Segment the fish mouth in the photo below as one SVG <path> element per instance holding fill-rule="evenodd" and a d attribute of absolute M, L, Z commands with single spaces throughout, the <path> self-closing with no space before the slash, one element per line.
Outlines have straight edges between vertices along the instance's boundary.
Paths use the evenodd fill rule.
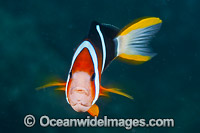
<path fill-rule="evenodd" d="M 89 96 L 89 92 L 88 89 L 81 87 L 75 87 L 71 89 L 71 94 L 75 93 L 76 92 L 80 94 L 84 94 L 88 96 Z"/>
<path fill-rule="evenodd" d="M 87 108 L 91 106 L 90 99 L 89 101 L 90 94 L 88 89 L 81 87 L 75 87 L 71 88 L 71 89 L 69 97 L 70 99 L 69 101 L 71 106 L 82 106 Z"/>
<path fill-rule="evenodd" d="M 79 102 L 74 104 L 71 106 L 75 106 L 78 105 L 78 104 L 82 106 L 89 107 L 91 105 L 87 104 L 83 104 L 82 102 Z"/>
<path fill-rule="evenodd" d="M 76 102 L 71 102 L 70 105 L 73 106 L 80 105 L 86 107 L 90 107 L 92 105 L 89 103 L 83 103 L 83 102 L 79 100 Z"/>
<path fill-rule="evenodd" d="M 77 112 L 85 112 L 89 110 L 91 106 L 92 105 L 88 106 L 87 104 L 87 106 L 81 103 L 75 103 L 77 104 L 70 106 Z"/>

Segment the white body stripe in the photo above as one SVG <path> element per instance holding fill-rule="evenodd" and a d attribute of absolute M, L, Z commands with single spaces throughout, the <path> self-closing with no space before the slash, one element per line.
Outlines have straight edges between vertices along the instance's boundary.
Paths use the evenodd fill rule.
<path fill-rule="evenodd" d="M 99 83 L 99 79 L 98 64 L 98 59 L 94 48 L 90 42 L 89 41 L 85 41 L 83 42 L 82 42 L 75 52 L 73 57 L 71 67 L 69 72 L 71 72 L 73 65 L 77 57 L 81 51 L 85 48 L 87 48 L 89 52 L 93 62 L 95 75 L 95 97 L 92 103 L 92 105 L 97 101 L 99 94 L 99 87 L 100 87 Z M 65 93 L 66 95 L 66 99 L 69 104 L 69 100 L 68 102 L 67 92 L 68 84 L 70 77 L 68 73 L 68 78 L 67 80 Z"/>
<path fill-rule="evenodd" d="M 98 25 L 97 24 L 96 28 L 99 34 L 101 41 L 102 45 L 103 55 L 102 54 L 103 58 L 102 65 L 102 69 L 101 74 L 103 72 L 105 64 L 106 58 L 106 48 L 104 38 L 102 33 L 100 29 L 100 26 Z"/>

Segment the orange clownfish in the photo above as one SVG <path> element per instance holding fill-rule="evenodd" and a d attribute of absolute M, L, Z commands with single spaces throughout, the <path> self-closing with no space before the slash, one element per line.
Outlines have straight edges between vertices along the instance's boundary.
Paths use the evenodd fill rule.
<path fill-rule="evenodd" d="M 125 96 L 132 99 L 132 97 L 126 93 L 122 92 L 118 89 L 106 89 L 100 85 L 101 79 L 101 75 L 111 62 L 117 57 L 136 63 L 146 62 L 156 55 L 149 48 L 148 44 L 150 40 L 155 33 L 160 29 L 162 21 L 158 18 L 154 17 L 147 17 L 145 18 L 137 19 L 137 20 L 126 26 L 121 30 L 120 30 L 114 26 L 106 24 L 101 24 L 97 22 L 92 22 L 89 32 L 88 36 L 84 39 L 76 49 L 73 56 L 71 65 L 66 83 L 60 83 L 56 82 L 45 85 L 38 88 L 44 88 L 54 86 L 59 86 L 58 90 L 62 90 L 65 91 L 67 101 L 75 111 L 80 112 L 84 112 L 88 111 L 92 116 L 98 116 L 99 112 L 99 107 L 95 104 L 99 97 L 99 96 L 108 94 L 108 92 L 114 93 Z"/>

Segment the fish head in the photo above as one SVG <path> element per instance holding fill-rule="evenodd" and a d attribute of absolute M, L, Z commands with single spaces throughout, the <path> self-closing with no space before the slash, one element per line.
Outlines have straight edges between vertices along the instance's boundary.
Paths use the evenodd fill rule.
<path fill-rule="evenodd" d="M 96 53 L 95 55 L 95 50 L 91 44 L 87 41 L 84 41 L 77 49 L 74 54 L 70 71 L 68 75 L 68 79 L 66 85 L 66 98 L 68 102 L 75 111 L 80 112 L 85 112 L 89 110 L 92 105 L 96 102 L 99 96 L 99 91 L 100 75 L 98 69 L 98 61 Z"/>
<path fill-rule="evenodd" d="M 95 92 L 94 91 L 94 82 L 92 78 L 94 78 L 94 74 L 90 74 L 86 72 L 82 71 L 79 71 L 72 74 L 71 75 L 70 81 L 68 82 L 67 95 L 68 101 L 71 106 L 75 111 L 80 112 L 85 112 L 89 110 L 92 105 L 92 103 L 94 99 Z"/>

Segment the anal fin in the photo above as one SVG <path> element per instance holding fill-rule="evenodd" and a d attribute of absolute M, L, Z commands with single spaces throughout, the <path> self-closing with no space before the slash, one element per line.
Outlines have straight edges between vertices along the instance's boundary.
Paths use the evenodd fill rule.
<path fill-rule="evenodd" d="M 93 105 L 92 105 L 90 109 L 89 108 L 88 113 L 92 116 L 98 116 L 99 114 L 99 107 L 95 104 Z"/>

